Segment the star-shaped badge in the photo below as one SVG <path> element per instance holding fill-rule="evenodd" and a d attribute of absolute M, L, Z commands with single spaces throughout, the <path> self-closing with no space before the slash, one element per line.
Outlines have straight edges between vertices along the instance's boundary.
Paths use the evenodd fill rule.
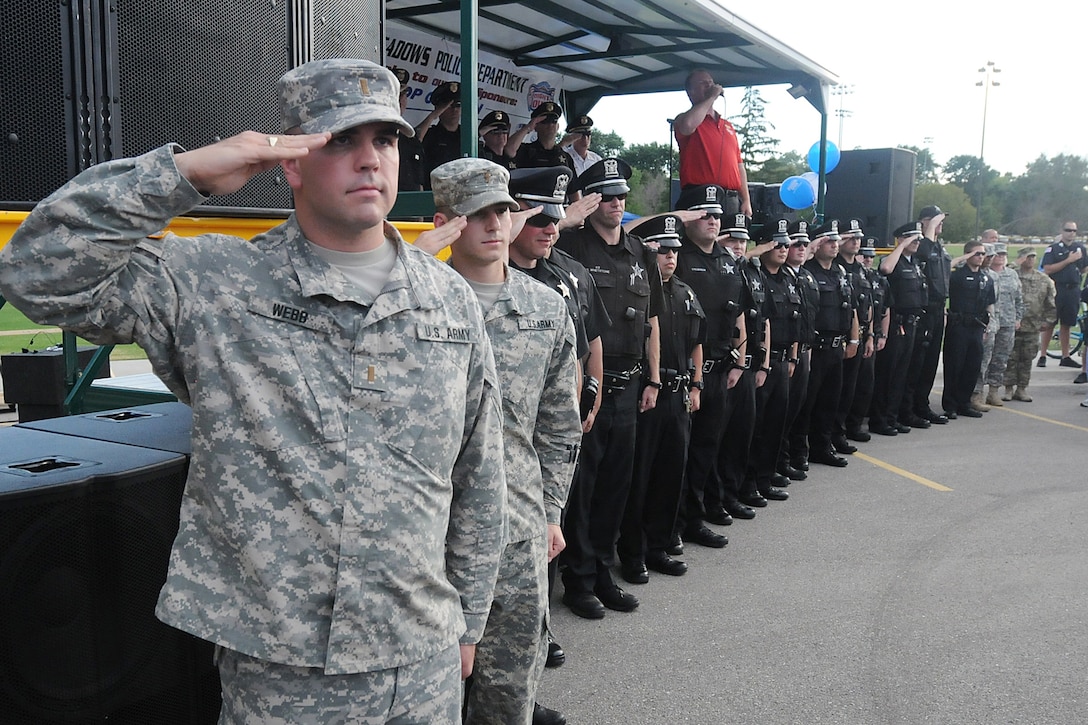
<path fill-rule="evenodd" d="M 634 284 L 636 279 L 644 279 L 644 274 L 645 270 L 637 262 L 633 265 L 630 277 L 629 284 Z"/>

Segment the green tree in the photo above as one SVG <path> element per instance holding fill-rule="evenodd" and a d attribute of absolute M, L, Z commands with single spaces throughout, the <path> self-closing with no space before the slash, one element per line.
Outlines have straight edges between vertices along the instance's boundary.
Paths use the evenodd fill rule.
<path fill-rule="evenodd" d="M 935 161 L 930 150 L 931 149 L 902 144 L 897 147 L 912 151 L 916 154 L 915 177 L 917 183 L 939 183 L 938 171 L 942 166 Z"/>
<path fill-rule="evenodd" d="M 775 126 L 765 118 L 766 104 L 757 87 L 747 86 L 742 97 L 740 113 L 728 119 L 736 128 L 740 143 L 740 150 L 749 174 L 757 170 L 775 154 L 780 141 L 769 134 Z"/>
<path fill-rule="evenodd" d="M 623 138 L 613 131 L 604 132 L 602 131 L 594 131 L 591 143 L 591 149 L 604 158 L 622 156 L 625 145 Z"/>
<path fill-rule="evenodd" d="M 915 219 L 923 207 L 937 204 L 947 215 L 943 227 L 942 238 L 947 241 L 957 243 L 969 241 L 975 237 L 975 209 L 966 193 L 959 186 L 952 184 L 927 183 L 916 186 L 913 211 Z"/>
<path fill-rule="evenodd" d="M 631 191 L 628 195 L 626 203 L 626 211 L 641 216 L 656 214 L 669 210 L 670 206 L 669 192 L 670 188 L 669 181 L 664 173 L 659 171 L 645 171 L 634 168 L 630 183 Z"/>
<path fill-rule="evenodd" d="M 806 158 L 796 151 L 789 151 L 784 154 L 767 159 L 757 169 L 748 169 L 748 178 L 750 182 L 779 183 L 791 176 L 802 174 L 809 170 Z"/>
<path fill-rule="evenodd" d="M 1009 181 L 1006 207 L 1011 217 L 1006 232 L 1044 237 L 1054 235 L 1063 220 L 1077 220 L 1080 224 L 1088 209 L 1088 159 L 1074 155 L 1060 154 L 1052 158 L 1042 155 L 1029 164 L 1025 172 Z"/>
<path fill-rule="evenodd" d="M 669 168 L 670 147 L 657 142 L 653 142 L 646 144 L 633 144 L 625 148 L 621 155 L 634 169 L 638 169 L 644 172 L 656 172 L 666 176 Z"/>

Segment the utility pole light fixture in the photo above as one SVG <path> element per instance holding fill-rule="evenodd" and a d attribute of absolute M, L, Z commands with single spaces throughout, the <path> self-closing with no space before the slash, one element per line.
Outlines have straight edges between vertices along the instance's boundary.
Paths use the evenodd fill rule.
<path fill-rule="evenodd" d="M 978 70 L 979 74 L 984 74 L 982 79 L 975 84 L 984 88 L 984 100 L 982 120 L 980 152 L 979 161 L 976 218 L 976 230 L 975 239 L 979 237 L 981 226 L 981 210 L 983 198 L 983 182 L 986 124 L 988 108 L 988 95 L 990 86 L 999 87 L 1000 83 L 992 77 L 1001 71 L 993 61 L 987 61 L 986 65 Z"/>

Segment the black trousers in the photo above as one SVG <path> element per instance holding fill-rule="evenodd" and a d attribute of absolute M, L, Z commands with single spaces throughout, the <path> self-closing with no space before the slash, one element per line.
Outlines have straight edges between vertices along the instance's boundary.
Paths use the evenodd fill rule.
<path fill-rule="evenodd" d="M 915 346 L 915 324 L 900 326 L 892 323 L 885 347 L 876 357 L 872 403 L 870 411 L 870 427 L 877 426 L 893 427 L 899 422 L 905 422 L 906 418 L 899 418 L 909 366 Z"/>
<path fill-rule="evenodd" d="M 834 418 L 841 392 L 844 351 L 843 347 L 833 348 L 815 348 L 811 351 L 808 393 L 798 417 L 799 423 L 803 423 L 807 432 L 809 450 L 832 451 L 831 437 L 834 430 Z"/>
<path fill-rule="evenodd" d="M 757 412 L 748 464 L 748 480 L 754 480 L 759 490 L 768 485 L 770 479 L 775 473 L 782 445 L 789 405 L 790 391 L 790 379 L 787 362 L 773 362 L 763 386 L 756 389 L 756 406 Z"/>
<path fill-rule="evenodd" d="M 968 407 L 977 381 L 983 354 L 983 339 L 984 327 L 973 322 L 963 323 L 958 322 L 948 325 L 946 332 L 944 350 L 944 388 L 942 396 L 942 405 L 945 411 L 959 412 Z"/>
<path fill-rule="evenodd" d="M 687 390 L 683 388 L 675 392 L 660 390 L 655 408 L 638 414 L 633 478 L 621 526 L 617 550 L 621 561 L 644 562 L 647 551 L 665 549 L 670 545 L 676 521 L 685 472 L 690 431 L 690 416 L 687 405 Z"/>
<path fill-rule="evenodd" d="M 567 545 L 561 555 L 562 578 L 566 589 L 579 592 L 591 591 L 598 581 L 611 577 L 609 567 L 615 563 L 615 547 L 631 484 L 635 445 L 637 406 L 641 392 L 637 383 L 632 383 L 623 391 L 604 394 L 593 428 L 583 436 L 578 468 L 568 498 L 564 535 Z"/>
<path fill-rule="evenodd" d="M 703 375 L 704 389 L 701 394 L 700 409 L 690 415 L 691 426 L 685 479 L 676 524 L 676 531 L 680 532 L 700 525 L 705 517 L 704 494 L 709 482 L 715 481 L 715 465 L 722 444 L 729 394 L 727 387 L 726 367 L 722 365 Z"/>
<path fill-rule="evenodd" d="M 936 371 L 941 359 L 941 349 L 945 331 L 945 307 L 944 300 L 926 307 L 922 319 L 918 322 L 905 390 L 899 413 L 899 420 L 905 420 L 911 413 L 923 417 L 931 411 L 929 399 L 935 379 Z"/>
<path fill-rule="evenodd" d="M 748 494 L 755 491 L 754 485 L 745 488 L 745 476 L 756 414 L 755 374 L 751 369 L 743 372 L 737 384 L 729 390 L 726 417 L 723 428 L 723 439 L 715 466 L 715 471 L 704 493 L 704 505 L 706 510 L 717 510 L 736 503 Z"/>
<path fill-rule="evenodd" d="M 846 419 L 853 405 L 857 390 L 857 386 L 865 360 L 863 356 L 864 346 L 859 345 L 853 358 L 843 360 L 843 377 L 840 395 L 834 417 L 833 434 L 841 435 L 846 432 Z"/>
<path fill-rule="evenodd" d="M 779 460 L 781 464 L 788 464 L 793 461 L 807 460 L 808 454 L 807 429 L 800 421 L 800 411 L 807 397 L 810 366 L 811 350 L 799 354 L 799 362 L 790 381 L 789 397 L 785 427 Z"/>
<path fill-rule="evenodd" d="M 859 431 L 870 410 L 875 380 L 876 353 L 867 358 L 861 358 L 862 349 L 857 356 L 861 359 L 858 371 L 857 380 L 853 398 L 850 408 L 841 423 L 845 431 Z"/>

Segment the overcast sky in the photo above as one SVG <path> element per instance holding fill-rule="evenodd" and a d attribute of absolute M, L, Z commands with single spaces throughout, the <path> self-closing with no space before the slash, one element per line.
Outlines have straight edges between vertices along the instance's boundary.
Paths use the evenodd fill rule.
<path fill-rule="evenodd" d="M 930 148 L 939 164 L 958 154 L 980 155 L 982 137 L 984 89 L 974 85 L 985 77 L 978 70 L 992 60 L 1001 72 L 991 77 L 1001 85 L 989 88 L 984 160 L 997 171 L 1018 174 L 1039 155 L 1073 154 L 1088 157 L 1088 102 L 1082 95 L 1088 73 L 1088 2 L 1041 0 L 1031 3 L 981 3 L 958 0 L 920 0 L 888 3 L 856 0 L 783 0 L 743 3 L 719 0 L 730 11 L 837 75 L 849 93 L 832 97 L 827 138 L 838 144 L 840 102 L 849 115 L 842 118 L 842 149 L 883 148 L 904 144 Z M 598 129 L 617 131 L 628 143 L 669 142 L 667 119 L 690 106 L 683 92 L 601 100 L 591 113 Z M 761 88 L 781 151 L 795 150 L 803 154 L 819 139 L 819 115 L 807 102 L 793 100 L 782 85 Z M 725 115 L 739 113 L 741 90 L 727 90 Z"/>

